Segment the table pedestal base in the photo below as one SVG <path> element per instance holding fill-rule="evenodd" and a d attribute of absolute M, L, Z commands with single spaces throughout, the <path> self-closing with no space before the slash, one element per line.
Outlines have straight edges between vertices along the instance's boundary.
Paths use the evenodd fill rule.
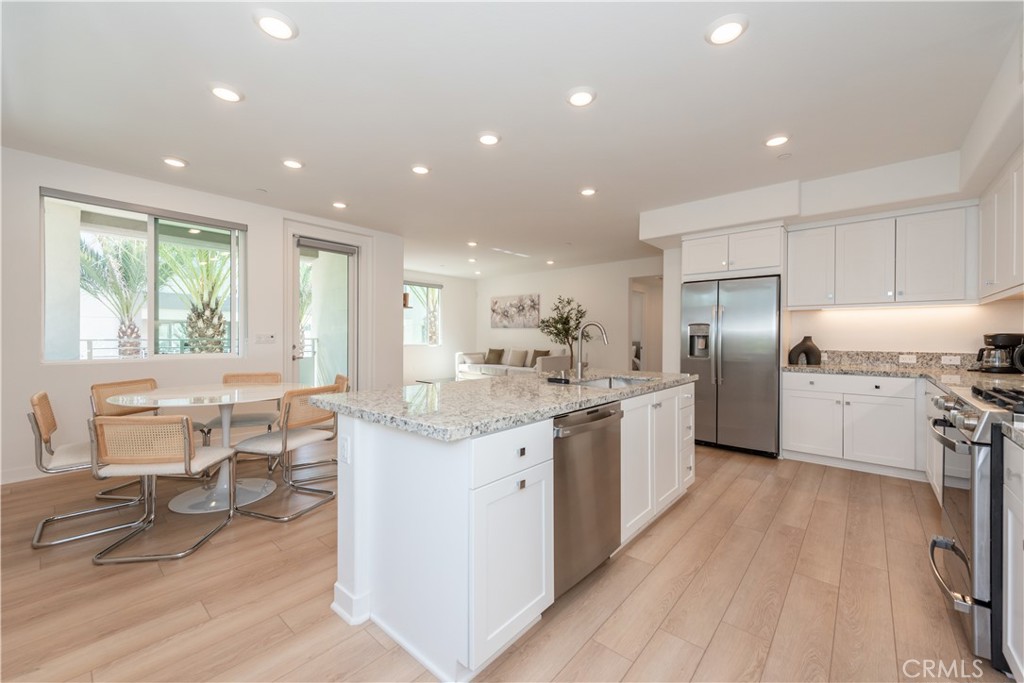
<path fill-rule="evenodd" d="M 169 501 L 169 509 L 175 512 L 185 514 L 198 514 L 228 511 L 227 467 L 222 467 L 215 485 L 210 487 L 199 487 L 182 493 Z M 255 502 L 269 495 L 276 490 L 276 484 L 273 480 L 260 478 L 238 478 L 236 482 L 236 505 L 240 506 Z"/>

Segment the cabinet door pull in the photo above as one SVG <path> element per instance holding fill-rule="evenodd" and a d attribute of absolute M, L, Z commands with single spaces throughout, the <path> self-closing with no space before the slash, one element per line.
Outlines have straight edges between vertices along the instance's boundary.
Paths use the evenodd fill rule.
<path fill-rule="evenodd" d="M 652 403 L 652 408 L 655 409 L 662 407 L 662 402 L 657 402 L 653 404 Z"/>
<path fill-rule="evenodd" d="M 812 380 L 810 381 L 809 382 L 810 385 L 815 385 L 815 381 Z"/>
<path fill-rule="evenodd" d="M 841 405 L 841 401 L 840 400 L 836 400 L 835 403 L 837 405 Z"/>
<path fill-rule="evenodd" d="M 877 390 L 881 389 L 880 388 L 880 385 L 876 384 L 875 386 L 874 384 L 874 388 Z"/>
<path fill-rule="evenodd" d="M 525 479 L 518 481 L 518 490 L 522 490 L 526 488 L 526 481 Z"/>
<path fill-rule="evenodd" d="M 851 405 L 850 401 L 846 401 L 845 404 L 846 405 L 848 406 Z"/>
<path fill-rule="evenodd" d="M 526 447 L 520 447 L 518 453 L 519 457 L 524 457 L 526 454 Z"/>

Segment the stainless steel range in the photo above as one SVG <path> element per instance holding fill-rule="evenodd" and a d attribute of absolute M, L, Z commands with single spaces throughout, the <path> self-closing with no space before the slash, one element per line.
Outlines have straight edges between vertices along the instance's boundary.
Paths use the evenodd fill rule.
<path fill-rule="evenodd" d="M 1001 630 L 1001 614 L 993 615 L 994 594 L 992 572 L 1000 567 L 1002 558 L 993 556 L 992 533 L 992 498 L 993 482 L 991 425 L 1012 419 L 1012 406 L 1024 401 L 1024 382 L 1017 380 L 983 380 L 971 387 L 954 387 L 950 395 L 934 397 L 933 403 L 943 416 L 929 419 L 932 436 L 944 446 L 942 483 L 943 535 L 933 537 L 929 548 L 931 563 L 936 579 L 961 617 L 975 656 L 992 659 L 994 667 L 1005 669 L 1000 647 L 992 647 L 994 630 L 998 641 Z M 943 551 L 944 562 L 937 557 L 936 550 Z"/>

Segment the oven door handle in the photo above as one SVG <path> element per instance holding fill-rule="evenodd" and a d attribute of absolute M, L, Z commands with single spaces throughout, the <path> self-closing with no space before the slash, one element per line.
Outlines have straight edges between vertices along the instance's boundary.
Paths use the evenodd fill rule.
<path fill-rule="evenodd" d="M 971 444 L 955 440 L 948 437 L 942 432 L 942 428 L 954 427 L 945 418 L 934 418 L 930 422 L 932 437 L 946 448 L 960 454 L 967 455 L 971 455 Z"/>
<path fill-rule="evenodd" d="M 947 537 L 933 536 L 929 545 L 930 562 L 936 580 L 942 589 L 951 599 L 955 612 L 970 613 L 975 605 L 983 607 L 991 607 L 990 602 L 978 600 L 969 595 L 965 595 L 952 590 L 942 577 L 938 569 L 935 556 L 936 548 L 953 552 L 965 565 L 968 571 L 968 576 L 971 575 L 970 561 L 962 549 L 957 546 L 956 541 Z"/>
<path fill-rule="evenodd" d="M 970 563 L 963 550 L 959 548 L 953 540 L 945 537 L 935 536 L 931 540 L 929 546 L 930 562 L 936 580 L 952 601 L 954 610 L 964 613 L 970 613 L 973 603 L 972 597 L 951 590 L 939 572 L 936 561 L 935 552 L 936 548 L 951 551 L 958 556 L 968 568 L 968 572 L 970 575 Z"/>

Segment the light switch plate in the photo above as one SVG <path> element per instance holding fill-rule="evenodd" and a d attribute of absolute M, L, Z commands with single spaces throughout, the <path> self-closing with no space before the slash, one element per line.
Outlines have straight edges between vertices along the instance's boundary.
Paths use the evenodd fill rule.
<path fill-rule="evenodd" d="M 269 334 L 263 333 L 265 334 L 255 334 L 254 340 L 256 344 L 273 344 L 275 341 L 275 335 Z"/>
<path fill-rule="evenodd" d="M 901 364 L 916 364 L 916 355 L 912 354 L 900 354 L 897 361 Z"/>
<path fill-rule="evenodd" d="M 959 366 L 961 363 L 961 357 L 957 355 L 943 355 L 940 359 L 941 365 L 946 365 Z"/>

